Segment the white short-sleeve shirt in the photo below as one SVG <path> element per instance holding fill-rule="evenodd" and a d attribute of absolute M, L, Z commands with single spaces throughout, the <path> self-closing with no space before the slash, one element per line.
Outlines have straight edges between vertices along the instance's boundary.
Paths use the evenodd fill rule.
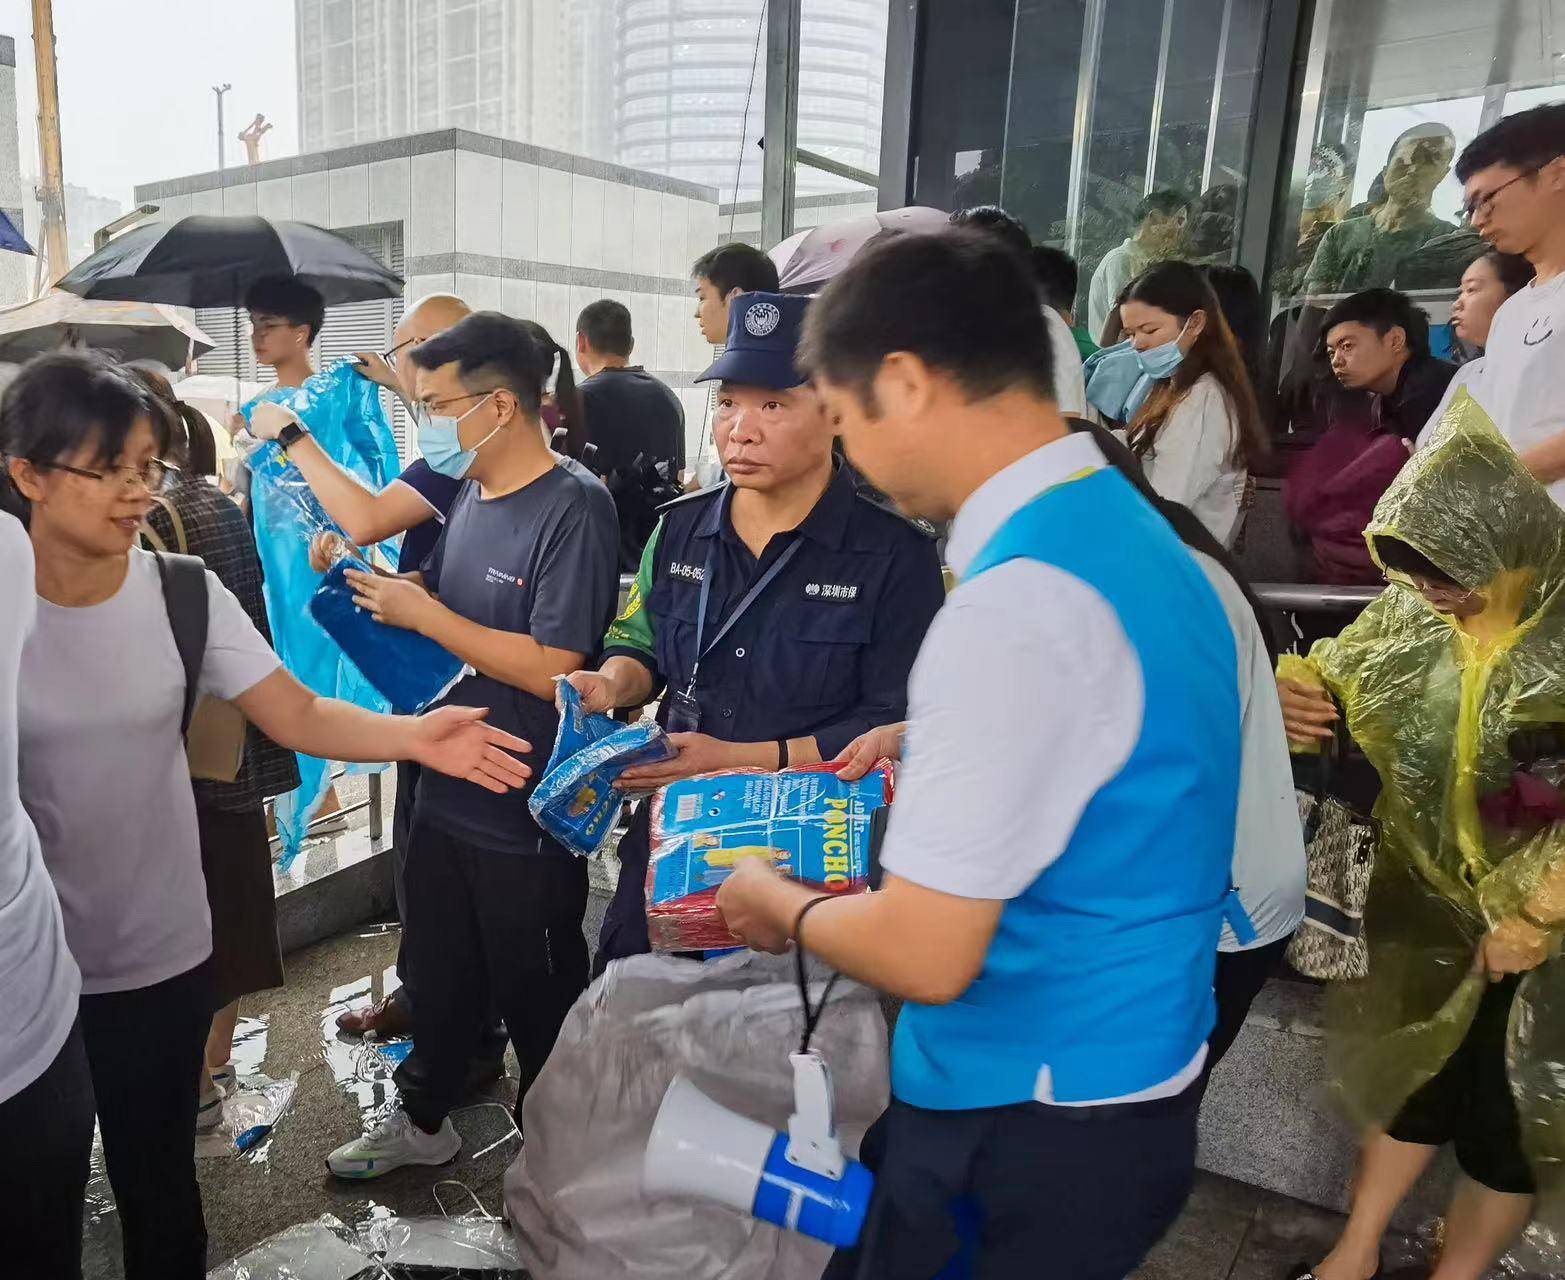
<path fill-rule="evenodd" d="M 0 657 L 0 1103 L 21 1092 L 46 1071 L 64 1044 L 77 1015 L 80 975 L 67 947 L 59 903 L 43 859 L 36 831 L 21 802 L 18 784 L 17 695 L 23 645 L 36 616 L 32 549 L 24 529 L 13 517 L 0 512 Z"/>
<path fill-rule="evenodd" d="M 1236 536 L 1247 472 L 1234 458 L 1238 423 L 1229 397 L 1215 377 L 1208 373 L 1200 376 L 1170 413 L 1157 433 L 1151 449 L 1142 460 L 1145 477 L 1160 496 L 1188 507 L 1223 546 L 1231 546 Z"/>
<path fill-rule="evenodd" d="M 156 559 L 150 552 L 132 550 L 126 577 L 117 594 L 97 605 L 72 609 L 37 600 L 37 625 L 23 652 L 19 711 L 22 800 L 39 833 L 45 862 L 59 894 L 68 944 L 82 972 L 85 994 L 144 988 L 186 972 L 211 955 L 211 936 L 194 801 L 180 729 L 184 695 L 183 668 L 170 630 Z M 279 662 L 235 597 L 208 571 L 209 623 L 200 686 L 206 694 L 232 701 L 277 669 Z"/>

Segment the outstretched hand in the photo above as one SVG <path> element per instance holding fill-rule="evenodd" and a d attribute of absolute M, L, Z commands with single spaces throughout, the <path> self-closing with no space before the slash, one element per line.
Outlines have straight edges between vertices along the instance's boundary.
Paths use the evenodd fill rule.
<path fill-rule="evenodd" d="M 500 795 L 524 785 L 533 771 L 511 753 L 531 754 L 531 744 L 483 722 L 489 709 L 447 705 L 413 719 L 410 758 L 422 766 L 473 783 Z"/>

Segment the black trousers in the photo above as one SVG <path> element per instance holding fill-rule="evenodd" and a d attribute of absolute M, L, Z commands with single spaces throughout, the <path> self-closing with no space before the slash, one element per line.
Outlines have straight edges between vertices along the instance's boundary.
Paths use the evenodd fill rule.
<path fill-rule="evenodd" d="M 543 837 L 540 855 L 496 851 L 473 846 L 419 817 L 414 819 L 405 871 L 408 916 L 405 942 L 416 979 L 416 1034 L 423 1071 L 402 1096 L 408 1115 L 427 1132 L 435 1132 L 459 1099 L 486 1013 L 496 1007 L 503 1017 L 522 1073 L 514 1117 L 520 1128 L 523 1097 L 548 1057 L 567 1012 L 586 986 L 589 956 L 582 932 L 588 882 L 586 863 Z"/>
<path fill-rule="evenodd" d="M 126 1280 L 203 1280 L 206 1274 L 206 1233 L 196 1172 L 194 1147 L 199 1075 L 217 995 L 211 958 L 192 970 L 147 988 L 82 997 L 80 1020 L 91 1075 L 108 1174 L 122 1228 Z"/>
<path fill-rule="evenodd" d="M 824 1280 L 936 1280 L 944 1274 L 971 1276 L 975 1280 L 1122 1280 L 1140 1263 L 1180 1213 L 1193 1184 L 1199 1087 L 1193 1086 L 1175 1098 L 1103 1108 L 1070 1108 L 1030 1103 L 991 1109 L 943 1112 L 920 1109 L 895 1100 L 866 1137 L 862 1159 L 877 1175 L 870 1211 L 858 1248 L 835 1254 Z"/>
<path fill-rule="evenodd" d="M 600 976 L 611 961 L 649 952 L 650 946 L 645 903 L 645 885 L 650 854 L 650 802 L 643 801 L 637 808 L 618 849 L 620 871 L 614 895 L 605 913 L 592 971 L 594 978 Z"/>
<path fill-rule="evenodd" d="M 85 1185 L 88 1179 L 94 1120 L 92 1083 L 78 1019 L 51 1065 L 32 1083 L 0 1105 L 0 1269 L 8 1275 L 68 1280 L 80 1280 Z"/>
<path fill-rule="evenodd" d="M 399 919 L 403 925 L 396 961 L 396 973 L 401 984 L 391 998 L 410 1012 L 416 1009 L 414 994 L 415 986 L 407 960 L 407 912 L 404 874 L 416 800 L 417 785 L 420 768 L 415 762 L 403 761 L 396 766 L 396 787 L 393 816 L 393 884 Z M 475 1063 L 492 1064 L 503 1056 L 506 1043 L 505 1029 L 497 1014 L 490 1013 L 484 1020 L 475 1051 Z M 418 1048 L 417 1044 L 398 1069 L 398 1088 L 404 1089 L 404 1080 L 417 1078 L 423 1070 Z"/>
<path fill-rule="evenodd" d="M 1217 1024 L 1209 1040 L 1205 1072 L 1209 1075 L 1230 1049 L 1242 1028 L 1254 1001 L 1268 979 L 1278 971 L 1291 936 L 1246 951 L 1218 953 L 1215 975 L 1215 992 L 1217 1004 Z"/>

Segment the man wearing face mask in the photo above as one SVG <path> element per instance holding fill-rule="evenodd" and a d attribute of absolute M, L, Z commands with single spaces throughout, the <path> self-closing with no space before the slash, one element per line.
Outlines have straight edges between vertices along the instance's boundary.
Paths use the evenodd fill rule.
<path fill-rule="evenodd" d="M 613 503 L 602 483 L 579 462 L 550 452 L 538 421 L 544 385 L 555 356 L 522 323 L 495 312 L 478 312 L 413 350 L 420 449 L 433 470 L 464 482 L 423 573 L 396 577 L 350 573 L 359 604 L 381 622 L 420 632 L 474 669 L 446 695 L 448 704 L 489 707 L 496 725 L 527 726 L 527 739 L 545 753 L 558 728 L 553 702 L 555 677 L 579 668 L 594 651 L 615 605 L 618 527 Z M 528 812 L 526 791 L 498 798 L 463 780 L 444 785 L 427 772 L 421 775 L 405 868 L 408 960 L 417 978 L 418 1039 L 425 1077 L 402 1094 L 403 1108 L 327 1159 L 338 1176 L 369 1179 L 406 1164 L 442 1164 L 461 1147 L 448 1113 L 457 1102 L 490 998 L 504 1018 L 522 1072 L 515 1115 L 520 1126 L 522 1099 L 547 1057 L 564 1016 L 586 984 L 588 959 L 581 928 L 587 893 L 586 865 L 544 834 Z"/>
<path fill-rule="evenodd" d="M 290 461 L 297 467 L 324 508 L 353 542 L 365 548 L 402 534 L 397 566 L 401 573 L 418 571 L 432 550 L 463 481 L 435 471 L 423 457 L 415 460 L 393 481 L 375 493 L 331 458 L 295 415 L 261 410 L 253 414 L 249 432 L 258 438 L 276 438 L 283 432 Z M 416 404 L 415 369 L 409 357 L 413 349 L 471 314 L 467 304 L 452 294 L 432 294 L 415 301 L 397 326 L 389 351 L 358 353 L 363 376 L 393 392 L 410 408 Z M 399 947 L 397 973 L 402 984 L 394 993 L 367 1007 L 348 1010 L 338 1018 L 339 1029 L 356 1036 L 372 1031 L 384 1038 L 413 1032 L 409 977 L 403 947 Z M 419 769 L 415 763 L 399 764 L 393 824 L 394 880 L 399 917 L 406 920 L 402 873 Z M 503 1071 L 504 1036 L 491 1034 L 473 1075 L 489 1079 Z M 322 533 L 311 548 L 311 566 L 323 573 L 341 550 L 337 535 Z"/>
<path fill-rule="evenodd" d="M 602 669 L 569 677 L 589 712 L 641 705 L 664 689 L 659 716 L 679 751 L 674 760 L 625 772 L 623 783 L 648 790 L 700 773 L 739 768 L 773 769 L 829 761 L 862 732 L 905 718 L 907 676 L 924 632 L 945 597 L 934 543 L 911 523 L 857 493 L 851 472 L 832 460 L 833 429 L 816 394 L 794 368 L 794 351 L 808 298 L 751 292 L 732 299 L 726 351 L 700 378 L 719 382 L 714 438 L 729 482 L 669 504 L 651 538 L 627 605 L 604 639 Z M 649 950 L 643 891 L 648 855 L 649 806 L 642 805 L 619 849 L 621 880 L 603 926 L 596 965 Z"/>

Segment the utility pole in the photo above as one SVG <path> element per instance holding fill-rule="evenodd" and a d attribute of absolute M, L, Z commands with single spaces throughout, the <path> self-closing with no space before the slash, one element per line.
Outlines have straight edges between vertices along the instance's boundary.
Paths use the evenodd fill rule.
<path fill-rule="evenodd" d="M 225 139 L 223 98 L 225 93 L 231 89 L 231 84 L 225 83 L 220 86 L 213 85 L 212 89 L 216 96 L 217 116 L 218 171 L 222 172 L 225 168 Z"/>
<path fill-rule="evenodd" d="M 38 103 L 38 127 L 41 179 L 37 192 L 42 213 L 43 244 L 48 263 L 48 284 L 64 275 L 70 266 L 65 208 L 54 34 L 51 0 L 32 0 L 33 32 Z"/>

